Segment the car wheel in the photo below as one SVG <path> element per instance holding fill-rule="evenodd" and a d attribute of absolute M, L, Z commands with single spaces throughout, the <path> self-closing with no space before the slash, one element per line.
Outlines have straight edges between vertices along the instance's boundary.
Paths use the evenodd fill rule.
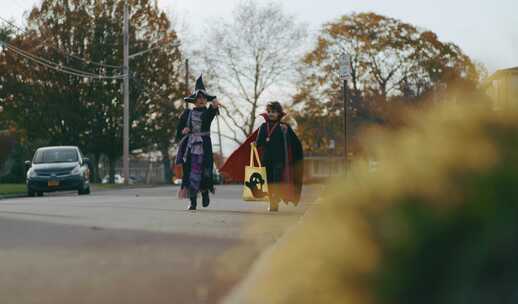
<path fill-rule="evenodd" d="M 37 196 L 39 197 L 43 197 L 44 195 L 44 193 L 42 192 L 37 192 Z"/>
<path fill-rule="evenodd" d="M 29 188 L 27 191 L 27 193 L 29 197 L 34 197 L 36 196 L 36 192 Z"/>

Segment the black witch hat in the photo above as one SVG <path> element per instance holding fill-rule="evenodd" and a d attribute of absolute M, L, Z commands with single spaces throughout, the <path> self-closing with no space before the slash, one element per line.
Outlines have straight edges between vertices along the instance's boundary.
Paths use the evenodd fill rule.
<path fill-rule="evenodd" d="M 216 96 L 209 95 L 206 90 L 204 85 L 202 75 L 200 75 L 196 81 L 196 83 L 195 88 L 193 94 L 189 96 L 184 98 L 185 101 L 193 103 L 195 102 L 197 98 L 200 94 L 202 95 L 210 102 L 217 98 L 216 97 Z"/>

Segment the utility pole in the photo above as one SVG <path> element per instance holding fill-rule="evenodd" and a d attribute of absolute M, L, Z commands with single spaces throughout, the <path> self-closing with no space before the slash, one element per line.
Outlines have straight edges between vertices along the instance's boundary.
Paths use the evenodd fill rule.
<path fill-rule="evenodd" d="M 127 186 L 129 183 L 129 116 L 129 14 L 128 9 L 129 11 L 127 0 L 124 6 L 124 14 L 123 37 L 123 54 L 124 58 L 123 61 L 124 86 L 124 93 L 123 126 L 123 170 L 124 182 Z"/>
<path fill-rule="evenodd" d="M 345 167 L 345 171 L 348 172 L 349 162 L 349 132 L 350 134 L 349 125 L 349 109 L 350 97 L 348 84 L 348 80 L 351 76 L 351 63 L 348 54 L 344 53 L 340 58 L 340 75 L 343 82 L 343 103 L 344 135 L 344 147 Z"/>
<path fill-rule="evenodd" d="M 348 86 L 348 82 L 346 78 L 344 78 L 343 81 L 343 92 L 344 104 L 343 102 L 344 112 L 343 116 L 344 122 L 344 150 L 346 169 L 347 171 L 348 163 L 349 142 L 348 133 L 348 103 L 349 97 Z"/>
<path fill-rule="evenodd" d="M 176 47 L 180 45 L 179 42 L 174 43 L 171 45 L 166 44 L 155 47 L 129 55 L 129 7 L 126 0 L 124 5 L 123 44 L 123 75 L 124 73 L 123 90 L 124 107 L 123 112 L 123 171 L 124 183 L 129 185 L 130 171 L 130 166 L 129 151 L 130 145 L 129 141 L 130 139 L 129 126 L 130 122 L 129 99 L 130 99 L 129 92 L 130 92 L 129 87 L 130 69 L 129 64 L 130 59 L 140 56 L 155 50 L 168 46 Z"/>

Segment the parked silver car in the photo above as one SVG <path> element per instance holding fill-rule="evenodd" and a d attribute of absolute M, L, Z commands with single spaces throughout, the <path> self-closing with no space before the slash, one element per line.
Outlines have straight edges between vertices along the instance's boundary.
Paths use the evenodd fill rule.
<path fill-rule="evenodd" d="M 89 179 L 90 175 L 89 164 L 89 160 L 83 156 L 79 148 L 71 146 L 61 146 L 59 147 L 49 147 L 39 148 L 34 155 L 33 161 L 26 161 L 27 170 L 27 192 L 29 196 L 43 196 L 44 192 L 67 191 L 76 190 L 79 195 L 90 194 L 90 186 Z"/>

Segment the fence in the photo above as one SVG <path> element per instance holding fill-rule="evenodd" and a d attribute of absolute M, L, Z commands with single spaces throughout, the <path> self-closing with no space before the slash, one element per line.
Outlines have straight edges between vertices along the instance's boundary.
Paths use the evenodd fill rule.
<path fill-rule="evenodd" d="M 165 183 L 164 178 L 164 167 L 162 162 L 143 160 L 131 160 L 130 165 L 130 177 L 138 183 L 151 184 L 157 184 Z M 109 167 L 108 162 L 105 160 L 100 162 L 99 167 L 99 175 L 102 180 L 109 175 Z M 122 175 L 122 162 L 116 162 L 115 170 L 115 174 Z"/>

